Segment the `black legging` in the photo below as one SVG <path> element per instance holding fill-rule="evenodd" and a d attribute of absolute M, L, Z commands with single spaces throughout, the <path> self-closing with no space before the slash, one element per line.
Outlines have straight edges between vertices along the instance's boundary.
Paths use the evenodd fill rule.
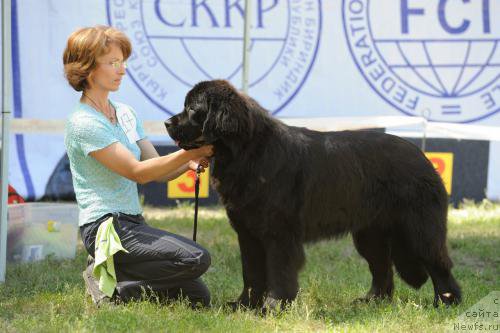
<path fill-rule="evenodd" d="M 114 255 L 114 261 L 117 280 L 117 292 L 121 300 L 140 299 L 145 292 L 149 295 L 152 291 L 157 296 L 169 298 L 186 297 L 194 304 L 200 302 L 207 307 L 210 303 L 210 294 L 208 289 L 199 277 L 209 268 L 211 260 L 208 251 L 196 243 L 184 237 L 162 230 L 153 228 L 146 224 L 142 215 L 130 215 L 122 213 L 106 214 L 93 223 L 86 224 L 80 227 L 81 237 L 88 253 L 94 258 L 95 239 L 98 228 L 102 222 L 113 216 L 113 224 L 123 247 L 130 253 L 119 252 Z"/>

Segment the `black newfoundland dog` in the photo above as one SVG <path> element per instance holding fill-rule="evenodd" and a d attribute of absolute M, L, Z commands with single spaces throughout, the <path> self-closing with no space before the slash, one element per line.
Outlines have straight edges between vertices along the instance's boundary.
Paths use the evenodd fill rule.
<path fill-rule="evenodd" d="M 430 275 L 434 288 L 434 306 L 441 300 L 446 305 L 461 302 L 461 291 L 450 270 L 452 265 L 446 246 L 447 195 L 441 179 L 423 153 L 414 145 L 398 137 L 378 132 L 362 131 L 320 132 L 286 125 L 274 118 L 254 100 L 238 91 L 226 81 L 214 80 L 199 83 L 187 94 L 183 112 L 164 122 L 170 135 L 184 150 L 212 143 L 215 148 L 212 169 L 213 183 L 226 209 L 231 224 L 238 235 L 243 271 L 244 288 L 236 304 L 251 307 L 275 307 L 293 300 L 298 292 L 298 273 L 305 261 L 303 243 L 333 238 L 351 232 L 357 252 L 367 260 L 372 276 L 371 288 L 363 299 L 392 297 L 393 291 L 393 264 L 402 279 L 415 289 L 421 287 Z"/>

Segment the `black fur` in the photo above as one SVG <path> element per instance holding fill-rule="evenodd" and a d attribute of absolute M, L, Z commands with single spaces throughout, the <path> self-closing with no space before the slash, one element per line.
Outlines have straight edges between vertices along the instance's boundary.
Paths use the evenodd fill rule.
<path fill-rule="evenodd" d="M 303 243 L 332 238 L 351 232 L 356 249 L 367 260 L 372 276 L 372 286 L 364 299 L 391 297 L 394 289 L 392 263 L 402 279 L 415 288 L 422 286 L 430 275 L 434 285 L 436 306 L 440 298 L 445 304 L 460 303 L 461 291 L 451 272 L 452 263 L 448 255 L 446 244 L 447 194 L 440 178 L 431 164 L 416 146 L 398 137 L 382 133 L 365 131 L 320 132 L 286 125 L 274 118 L 251 98 L 239 92 L 226 81 L 217 80 L 198 83 L 186 96 L 184 111 L 165 122 L 169 135 L 187 150 L 208 142 L 215 146 L 212 181 L 225 206 L 231 224 L 238 235 L 243 269 L 244 288 L 238 300 L 240 304 L 251 307 L 274 306 L 280 301 L 284 304 L 295 299 L 298 289 L 298 273 L 305 260 Z"/>

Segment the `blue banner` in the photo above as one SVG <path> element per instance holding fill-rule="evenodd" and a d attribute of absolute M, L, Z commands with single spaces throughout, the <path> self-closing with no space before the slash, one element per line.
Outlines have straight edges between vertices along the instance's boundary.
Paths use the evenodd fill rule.
<path fill-rule="evenodd" d="M 424 115 L 434 121 L 500 126 L 500 0 L 253 0 L 251 12 L 250 95 L 277 117 L 408 116 Z M 13 29 L 14 114 L 15 118 L 63 119 L 70 113 L 80 96 L 68 85 L 63 76 L 62 55 L 68 37 L 76 28 L 100 24 L 112 25 L 124 31 L 132 41 L 133 50 L 122 86 L 111 98 L 133 106 L 143 120 L 160 121 L 181 111 L 185 94 L 197 81 L 224 78 L 241 87 L 244 0 L 51 0 L 13 0 Z M 10 181 L 22 195 L 38 199 L 45 194 L 47 184 L 64 152 L 62 134 L 20 134 L 12 136 Z M 500 198 L 500 146 L 498 142 L 491 142 L 487 193 L 489 198 Z M 155 141 L 170 141 L 166 136 L 154 137 Z"/>

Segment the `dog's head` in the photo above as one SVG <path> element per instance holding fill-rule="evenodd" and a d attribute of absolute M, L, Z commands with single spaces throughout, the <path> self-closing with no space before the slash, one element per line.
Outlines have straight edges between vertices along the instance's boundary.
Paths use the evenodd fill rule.
<path fill-rule="evenodd" d="M 249 114 L 249 105 L 248 98 L 237 91 L 229 82 L 221 80 L 214 80 L 201 82 L 194 86 L 188 93 L 185 99 L 184 108 L 181 113 L 170 118 L 165 123 L 168 133 L 175 142 L 183 149 L 191 149 L 199 147 L 206 144 L 213 144 L 218 141 L 230 140 L 235 141 L 247 140 L 252 130 L 252 125 Z"/>

